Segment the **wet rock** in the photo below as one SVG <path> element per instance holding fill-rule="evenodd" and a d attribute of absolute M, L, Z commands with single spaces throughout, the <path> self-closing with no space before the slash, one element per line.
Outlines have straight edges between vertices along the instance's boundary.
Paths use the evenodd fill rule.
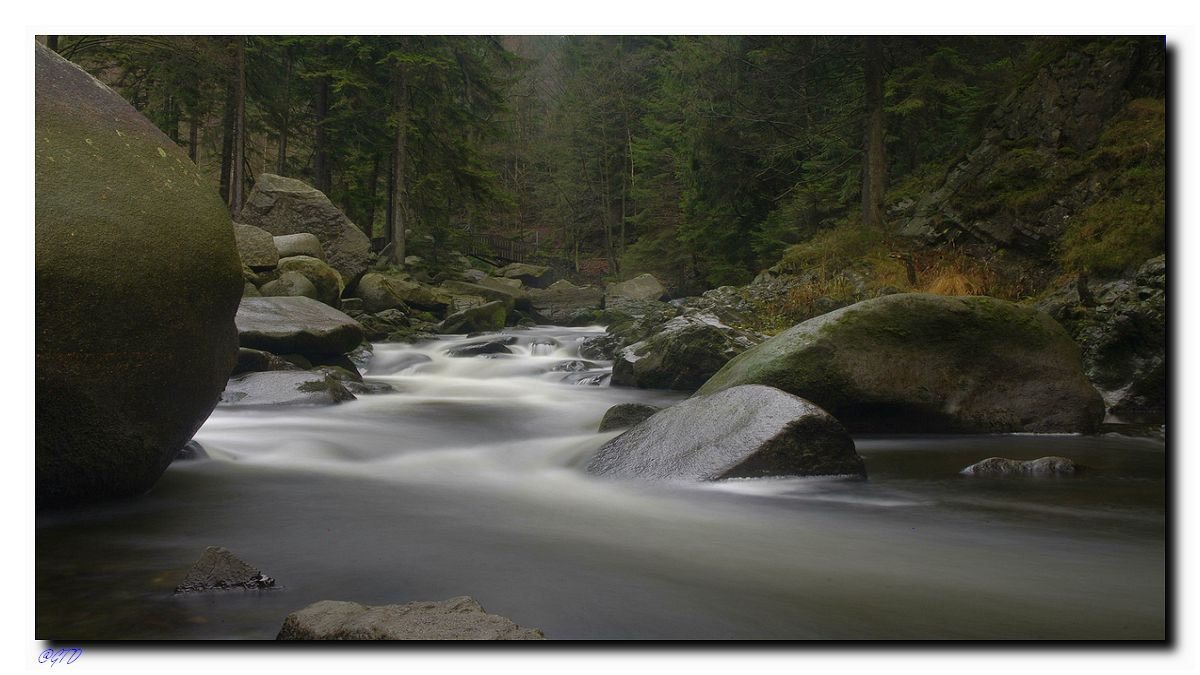
<path fill-rule="evenodd" d="M 731 359 L 766 339 L 762 334 L 738 330 L 721 323 L 715 316 L 702 314 L 678 316 L 666 322 L 648 338 L 623 348 L 614 358 L 612 379 L 614 385 L 695 391 Z"/>
<path fill-rule="evenodd" d="M 529 346 L 531 355 L 538 356 L 550 355 L 561 346 L 557 340 L 547 337 L 536 338 L 530 342 Z"/>
<path fill-rule="evenodd" d="M 607 372 L 596 372 L 584 371 L 571 373 L 564 377 L 560 381 L 567 384 L 586 386 L 602 386 L 608 383 L 611 378 L 611 373 Z"/>
<path fill-rule="evenodd" d="M 259 290 L 258 297 L 305 297 L 321 301 L 318 290 L 305 274 L 295 271 L 283 271 L 276 279 L 264 283 Z"/>
<path fill-rule="evenodd" d="M 396 309 L 382 310 L 376 314 L 361 314 L 356 320 L 363 326 L 364 334 L 368 340 L 380 341 L 385 339 L 391 334 L 410 326 L 410 322 L 406 314 Z"/>
<path fill-rule="evenodd" d="M 342 383 L 350 393 L 357 395 L 371 395 L 389 393 L 397 391 L 392 385 L 381 382 L 359 382 L 350 381 Z"/>
<path fill-rule="evenodd" d="M 356 398 L 338 380 L 326 373 L 314 371 L 266 371 L 239 375 L 230 379 L 221 397 L 221 405 L 246 405 L 267 406 L 290 405 L 328 405 L 350 400 Z"/>
<path fill-rule="evenodd" d="M 109 88 L 45 47 L 34 44 L 34 132 L 30 137 L 34 158 L 35 345 L 35 495 L 38 508 L 138 495 L 150 489 L 214 408 L 236 356 L 237 335 L 232 321 L 244 284 L 231 221 L 221 197 L 176 144 Z"/>
<path fill-rule="evenodd" d="M 370 364 L 370 374 L 383 375 L 392 375 L 417 365 L 430 362 L 431 358 L 425 354 L 414 352 L 399 353 L 391 352 L 381 352 Z"/>
<path fill-rule="evenodd" d="M 297 234 L 274 236 L 273 242 L 279 258 L 284 258 L 298 256 L 308 256 L 325 261 L 325 255 L 319 239 L 315 235 L 305 232 Z"/>
<path fill-rule="evenodd" d="M 361 374 L 354 368 L 352 364 L 340 365 L 318 365 L 313 368 L 311 372 L 318 373 L 323 373 L 329 376 L 345 385 L 348 383 L 362 383 L 363 379 Z"/>
<path fill-rule="evenodd" d="M 552 366 L 550 372 L 581 372 L 596 369 L 597 365 L 589 361 L 572 359 L 559 362 Z"/>
<path fill-rule="evenodd" d="M 967 476 L 984 477 L 1041 477 L 1074 475 L 1081 469 L 1071 459 L 1055 456 L 1048 456 L 1032 460 L 1023 461 L 996 457 L 986 459 L 963 469 L 960 473 Z"/>
<path fill-rule="evenodd" d="M 174 461 L 190 461 L 208 459 L 209 455 L 201 444 L 193 439 L 184 445 L 176 456 Z"/>
<path fill-rule="evenodd" d="M 237 375 L 249 372 L 259 372 L 279 370 L 299 370 L 300 368 L 288 360 L 265 351 L 247 348 L 239 348 L 237 362 L 231 375 Z"/>
<path fill-rule="evenodd" d="M 659 412 L 602 446 L 586 467 L 589 473 L 628 479 L 705 481 L 739 477 L 839 475 L 865 476 L 865 469 L 849 435 L 838 421 L 813 403 L 771 387 L 745 384 L 720 391 L 708 396 L 697 396 Z"/>
<path fill-rule="evenodd" d="M 238 558 L 226 548 L 218 546 L 209 546 L 191 568 L 183 582 L 175 589 L 175 593 L 186 593 L 236 589 L 256 590 L 270 588 L 275 585 L 275 580 L 263 574 L 260 570 L 249 565 Z"/>
<path fill-rule="evenodd" d="M 546 638 L 539 629 L 522 628 L 507 618 L 487 613 L 475 600 L 466 595 L 439 602 L 432 601 L 380 606 L 367 606 L 352 602 L 326 600 L 314 603 L 288 615 L 277 637 L 281 640 L 540 640 Z"/>
<path fill-rule="evenodd" d="M 456 358 L 477 356 L 487 354 L 513 354 L 507 345 L 516 343 L 516 338 L 510 336 L 492 340 L 463 344 L 447 349 L 445 354 Z"/>
<path fill-rule="evenodd" d="M 605 432 L 630 427 L 640 423 L 661 410 L 661 408 L 647 404 L 635 403 L 624 403 L 612 406 L 606 412 L 599 425 L 598 432 Z"/>
<path fill-rule="evenodd" d="M 343 354 L 356 348 L 363 341 L 363 330 L 359 324 L 341 312 L 315 300 L 302 297 L 272 297 L 268 298 L 244 298 L 237 311 L 236 322 L 240 342 L 243 347 L 265 350 L 277 354 Z"/>
<path fill-rule="evenodd" d="M 449 334 L 496 331 L 502 329 L 506 325 L 508 313 L 508 305 L 500 301 L 492 301 L 480 306 L 457 312 L 446 317 L 441 326 L 441 332 Z"/>
<path fill-rule="evenodd" d="M 603 303 L 604 296 L 602 290 L 588 286 L 576 286 L 565 280 L 555 282 L 545 289 L 531 289 L 528 293 L 532 311 L 546 323 L 557 325 L 572 326 L 590 325 L 596 323 L 596 313 L 600 311 Z"/>
<path fill-rule="evenodd" d="M 704 395 L 742 384 L 763 384 L 777 387 L 819 404 L 852 430 L 900 432 L 1088 432 L 1095 430 L 1104 414 L 1103 401 L 1084 375 L 1078 347 L 1054 319 L 1036 309 L 986 297 L 954 297 L 920 294 L 895 294 L 866 301 L 808 320 L 742 353 L 729 362 L 697 392 Z"/>
<path fill-rule="evenodd" d="M 343 280 L 336 270 L 319 259 L 308 256 L 293 256 L 279 259 L 278 268 L 282 275 L 290 272 L 302 274 L 312 285 L 317 292 L 314 298 L 332 307 L 338 307 L 341 294 L 343 290 Z"/>
<path fill-rule="evenodd" d="M 275 247 L 272 235 L 261 228 L 234 222 L 233 225 L 237 249 L 242 263 L 253 269 L 267 269 L 274 268 L 279 260 L 279 255 Z"/>
<path fill-rule="evenodd" d="M 366 271 L 369 263 L 370 239 L 353 223 L 320 191 L 300 181 L 271 174 L 264 173 L 258 175 L 239 217 L 245 223 L 259 227 L 275 235 L 290 235 L 304 233 L 315 235 L 320 242 L 325 261 L 341 275 L 344 284 L 350 285 Z"/>
<path fill-rule="evenodd" d="M 619 308 L 626 301 L 655 300 L 662 300 L 668 297 L 666 287 L 651 274 L 645 273 L 631 279 L 610 285 L 605 292 L 605 309 Z"/>

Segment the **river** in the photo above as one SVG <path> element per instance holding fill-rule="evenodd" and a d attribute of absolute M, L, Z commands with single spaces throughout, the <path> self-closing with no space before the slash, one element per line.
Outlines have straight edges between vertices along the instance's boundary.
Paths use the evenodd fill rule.
<path fill-rule="evenodd" d="M 421 345 L 380 344 L 363 374 L 397 389 L 335 406 L 285 409 L 218 407 L 196 436 L 211 458 L 174 463 L 150 494 L 133 500 L 38 515 L 36 534 L 36 637 L 40 639 L 272 639 L 288 613 L 322 598 L 384 604 L 472 595 L 487 609 L 557 639 L 1091 639 L 1164 638 L 1166 618 L 1165 448 L 1161 439 L 1116 435 L 873 436 L 855 438 L 870 479 L 778 478 L 695 485 L 642 484 L 589 477 L 580 468 L 590 453 L 619 432 L 594 432 L 607 407 L 630 400 L 669 406 L 683 395 L 570 382 L 602 378 L 610 363 L 583 374 L 550 371 L 555 364 L 577 357 L 578 341 L 603 329 L 543 327 L 511 332 L 519 338 L 510 358 L 448 358 L 443 350 L 467 340 L 459 336 Z M 277 580 L 278 590 L 174 596 L 172 590 L 207 545 L 222 545 Z M 990 456 L 1030 459 L 1046 455 L 1066 455 L 1091 470 L 1072 479 L 988 480 L 958 476 L 959 469 Z"/>

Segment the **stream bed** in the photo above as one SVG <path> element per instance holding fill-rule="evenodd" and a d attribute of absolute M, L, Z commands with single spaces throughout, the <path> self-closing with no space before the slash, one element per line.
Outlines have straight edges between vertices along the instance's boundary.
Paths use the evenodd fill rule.
<path fill-rule="evenodd" d="M 621 482 L 588 476 L 581 468 L 593 451 L 620 432 L 594 432 L 608 406 L 633 400 L 666 407 L 685 395 L 607 386 L 608 362 L 593 361 L 581 372 L 553 370 L 578 357 L 579 342 L 603 329 L 541 326 L 509 333 L 517 337 L 512 356 L 449 358 L 445 349 L 484 338 L 448 337 L 422 345 L 380 344 L 364 372 L 368 381 L 387 382 L 397 390 L 327 407 L 218 407 L 196 436 L 211 458 L 174 462 L 152 492 L 138 499 L 38 515 L 36 534 L 36 639 L 273 639 L 286 614 L 321 599 L 348 600 L 374 605 L 471 595 L 488 610 L 561 639 L 1163 639 L 1166 621 L 1166 544 L 1165 447 L 1161 439 L 1117 435 L 857 436 L 869 480 L 775 478 L 692 485 Z M 222 545 L 275 579 L 278 589 L 174 596 L 173 589 L 208 545 Z M 1047 455 L 1066 455 L 1090 470 L 1075 478 L 991 480 L 959 476 L 957 471 L 988 456 L 1031 459 Z"/>

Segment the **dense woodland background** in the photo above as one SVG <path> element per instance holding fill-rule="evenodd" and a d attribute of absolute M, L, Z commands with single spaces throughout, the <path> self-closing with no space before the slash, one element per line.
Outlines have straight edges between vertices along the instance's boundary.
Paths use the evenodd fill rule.
<path fill-rule="evenodd" d="M 764 269 L 810 272 L 810 295 L 837 296 L 851 266 L 867 284 L 1029 299 L 1074 274 L 1111 278 L 1162 252 L 1165 244 L 1165 97 L 1161 38 L 1006 37 L 653 36 L 487 37 L 459 36 L 49 36 L 47 44 L 111 85 L 187 151 L 237 212 L 255 176 L 266 171 L 299 178 L 320 188 L 381 246 L 407 230 L 407 246 L 395 247 L 398 262 L 412 252 L 429 258 L 460 247 L 471 234 L 490 233 L 535 245 L 538 257 L 588 280 L 653 271 L 678 294 L 748 282 Z M 1070 223 L 1032 246 L 975 236 L 901 237 L 924 199 L 943 185 L 1001 115 L 1048 70 L 1080 61 L 1079 88 L 1098 88 L 1105 58 L 1135 62 L 1125 72 L 1118 109 L 1087 142 L 1008 135 L 984 190 L 953 190 L 946 196 L 963 220 L 1037 220 L 1086 182 L 1101 188 L 1071 208 Z"/>

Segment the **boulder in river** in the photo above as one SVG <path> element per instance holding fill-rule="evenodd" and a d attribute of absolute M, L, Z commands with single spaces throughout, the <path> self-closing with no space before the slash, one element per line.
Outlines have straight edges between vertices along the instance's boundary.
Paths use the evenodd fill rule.
<path fill-rule="evenodd" d="M 214 408 L 236 357 L 237 335 L 233 319 L 244 284 L 230 216 L 222 200 L 180 148 L 112 90 L 47 48 L 34 44 L 35 130 L 31 138 L 35 155 L 35 489 L 38 508 L 137 495 L 149 490 Z"/>
<path fill-rule="evenodd" d="M 849 435 L 838 421 L 816 405 L 775 388 L 758 385 L 744 385 L 726 389 L 707 396 L 696 396 L 657 413 L 602 446 L 586 466 L 589 473 L 630 479 L 707 481 L 731 478 L 832 475 L 865 476 L 865 468 Z"/>
<path fill-rule="evenodd" d="M 279 274 L 278 278 L 264 283 L 258 290 L 258 296 L 250 295 L 244 297 L 305 297 L 320 301 L 318 290 L 307 276 L 297 271 L 288 270 Z"/>
<path fill-rule="evenodd" d="M 499 283 L 494 280 L 483 279 L 480 283 L 475 284 L 467 282 L 450 280 L 443 283 L 442 287 L 448 294 L 455 295 L 477 296 L 482 297 L 489 301 L 499 301 L 506 304 L 506 308 L 510 310 L 516 307 L 529 306 L 529 299 L 527 293 L 521 289 Z"/>
<path fill-rule="evenodd" d="M 872 299 L 808 320 L 752 348 L 731 360 L 697 392 L 704 395 L 742 384 L 763 384 L 779 388 L 819 404 L 852 430 L 899 432 L 1090 432 L 1096 430 L 1104 414 L 1103 401 L 1083 373 L 1079 348 L 1055 320 L 1034 308 L 986 297 L 954 297 L 924 294 L 895 294 Z"/>
<path fill-rule="evenodd" d="M 175 589 L 175 593 L 186 593 L 218 590 L 241 589 L 254 590 L 274 587 L 275 581 L 238 558 L 226 548 L 218 546 L 209 546 L 191 568 L 183 582 Z"/>
<path fill-rule="evenodd" d="M 278 370 L 299 370 L 298 366 L 283 358 L 262 350 L 246 348 L 238 348 L 237 362 L 231 374 L 236 375 L 249 372 L 260 372 Z"/>
<path fill-rule="evenodd" d="M 605 432 L 630 427 L 640 423 L 661 410 L 662 409 L 648 404 L 634 403 L 622 403 L 610 407 L 606 412 L 599 425 L 598 432 Z"/>
<path fill-rule="evenodd" d="M 363 328 L 355 321 L 341 312 L 315 300 L 302 297 L 266 297 L 262 298 L 244 298 L 237 311 L 236 322 L 241 346 L 268 351 L 277 354 L 343 354 L 354 350 L 363 340 Z"/>
<path fill-rule="evenodd" d="M 644 273 L 629 280 L 612 284 L 607 289 L 605 293 L 605 308 L 618 308 L 624 301 L 655 300 L 662 300 L 668 297 L 666 287 L 650 273 Z"/>
<path fill-rule="evenodd" d="M 484 341 L 468 343 L 446 349 L 446 354 L 451 357 L 459 358 L 493 354 L 513 354 L 507 345 L 516 343 L 515 337 L 498 338 Z"/>
<path fill-rule="evenodd" d="M 261 228 L 275 235 L 312 234 L 320 241 L 325 261 L 339 273 L 346 285 L 352 284 L 366 271 L 369 263 L 370 239 L 336 207 L 324 193 L 298 180 L 265 173 L 257 176 L 254 186 L 238 216 L 241 221 Z"/>
<path fill-rule="evenodd" d="M 602 307 L 604 296 L 602 291 L 592 286 L 576 286 L 565 280 L 558 280 L 545 289 L 533 289 L 528 292 L 530 304 L 534 312 L 544 321 L 551 324 L 569 326 L 597 324 L 596 315 Z"/>
<path fill-rule="evenodd" d="M 466 595 L 443 601 L 429 601 L 379 606 L 368 606 L 346 601 L 319 601 L 288 615 L 277 636 L 277 640 L 543 640 L 546 636 L 538 629 L 522 628 L 505 617 L 489 614 L 473 599 Z"/>
<path fill-rule="evenodd" d="M 650 337 L 623 348 L 614 358 L 612 384 L 647 388 L 695 391 L 732 358 L 766 339 L 763 335 L 749 331 L 742 331 L 723 324 L 714 316 L 706 314 L 688 314 L 671 319 L 658 328 Z"/>
<path fill-rule="evenodd" d="M 271 234 L 260 228 L 235 222 L 233 225 L 237 248 L 242 263 L 255 270 L 268 269 L 274 268 L 278 263 L 280 257 L 275 247 L 273 238 Z"/>
<path fill-rule="evenodd" d="M 994 457 L 983 460 L 964 469 L 960 473 L 967 476 L 1001 478 L 1018 477 L 1046 477 L 1075 475 L 1080 469 L 1073 461 L 1065 457 L 1053 456 L 1049 456 L 1031 460 L 1023 461 L 1005 458 Z"/>
<path fill-rule="evenodd" d="M 326 372 L 318 371 L 267 371 L 241 374 L 231 378 L 221 396 L 221 405 L 249 405 L 264 406 L 287 405 L 328 405 L 356 399 L 338 379 Z"/>
<path fill-rule="evenodd" d="M 477 307 L 469 308 L 446 317 L 441 326 L 441 332 L 449 334 L 494 331 L 502 329 L 506 325 L 509 307 L 504 301 L 491 301 Z"/>
<path fill-rule="evenodd" d="M 505 278 L 518 280 L 532 288 L 546 288 L 554 282 L 555 273 L 550 267 L 521 263 L 513 263 L 497 270 L 497 275 Z"/>
<path fill-rule="evenodd" d="M 316 299 L 332 307 L 337 307 L 343 288 L 343 281 L 338 272 L 321 260 L 308 256 L 292 256 L 279 259 L 278 270 L 282 273 L 293 272 L 301 274 L 312 284 L 316 291 Z"/>
<path fill-rule="evenodd" d="M 321 246 L 321 242 L 315 235 L 305 232 L 295 234 L 274 236 L 273 241 L 279 258 L 283 258 L 303 255 L 316 258 L 325 262 L 325 255 Z"/>
<path fill-rule="evenodd" d="M 406 309 L 409 305 L 423 309 L 442 312 L 449 305 L 449 298 L 428 286 L 420 283 L 403 274 L 390 274 L 378 272 L 369 272 L 362 277 L 352 295 L 362 300 L 362 307 L 365 311 L 374 313 L 388 309 Z"/>

